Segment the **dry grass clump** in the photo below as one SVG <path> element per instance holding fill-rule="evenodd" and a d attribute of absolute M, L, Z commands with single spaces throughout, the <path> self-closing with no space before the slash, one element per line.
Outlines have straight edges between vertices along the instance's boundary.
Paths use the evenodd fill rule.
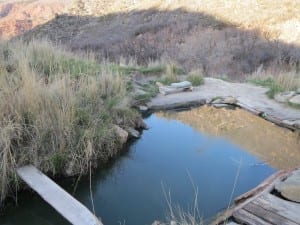
<path fill-rule="evenodd" d="M 294 91 L 300 88 L 300 73 L 295 69 L 290 70 L 292 71 L 284 71 L 274 72 L 267 70 L 263 70 L 261 66 L 257 71 L 250 76 L 248 78 L 249 81 L 257 85 L 264 86 L 269 88 L 267 95 L 271 98 L 273 98 L 277 93 L 287 91 Z"/>
<path fill-rule="evenodd" d="M 199 86 L 203 84 L 204 84 L 204 77 L 202 71 L 198 69 L 199 70 L 193 70 L 189 72 L 187 76 L 187 80 L 191 82 L 193 86 Z"/>
<path fill-rule="evenodd" d="M 126 83 L 121 75 L 111 69 L 110 65 L 97 64 L 94 60 L 88 57 L 79 57 L 67 52 L 44 41 L 40 42 L 35 41 L 27 44 L 21 42 L 9 43 L 1 43 L 0 48 L 0 101 L 0 202 L 7 196 L 8 192 L 15 190 L 16 179 L 15 167 L 30 163 L 45 171 L 54 175 L 65 173 L 77 174 L 86 172 L 90 163 L 96 167 L 98 160 L 105 162 L 117 153 L 121 147 L 112 125 L 116 123 L 123 127 L 135 125 L 138 115 L 129 108 L 127 97 Z"/>

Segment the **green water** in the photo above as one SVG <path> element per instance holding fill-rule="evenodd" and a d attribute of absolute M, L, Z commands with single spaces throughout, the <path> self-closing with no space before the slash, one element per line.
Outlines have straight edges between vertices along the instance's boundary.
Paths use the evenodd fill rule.
<path fill-rule="evenodd" d="M 206 222 L 217 213 L 227 207 L 234 185 L 234 180 L 238 174 L 237 182 L 234 190 L 233 197 L 237 196 L 254 187 L 275 171 L 272 167 L 262 164 L 260 160 L 226 140 L 221 138 L 214 138 L 200 133 L 189 126 L 175 120 L 169 120 L 152 115 L 144 120 L 151 128 L 143 133 L 142 137 L 131 145 L 128 150 L 109 167 L 100 169 L 93 174 L 92 181 L 92 188 L 95 212 L 105 225 L 143 225 L 150 224 L 155 220 L 164 220 L 168 214 L 167 202 L 163 190 L 170 194 L 173 204 L 178 205 L 183 209 L 188 211 L 193 205 L 195 189 L 198 189 L 198 201 L 199 213 Z M 26 225 L 58 225 L 69 224 L 34 193 L 26 192 L 18 195 L 19 206 L 8 208 L 0 218 L 0 224 L 11 225 L 21 224 Z M 70 192 L 74 193 L 75 197 L 92 210 L 88 178 L 82 178 L 74 192 L 76 180 L 68 180 L 60 184 Z"/>

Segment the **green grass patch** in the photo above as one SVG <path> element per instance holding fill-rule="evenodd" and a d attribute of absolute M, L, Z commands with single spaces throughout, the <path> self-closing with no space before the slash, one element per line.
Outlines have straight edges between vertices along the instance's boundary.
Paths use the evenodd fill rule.
<path fill-rule="evenodd" d="M 191 82 L 193 86 L 199 86 L 204 84 L 204 78 L 202 74 L 197 71 L 193 71 L 189 73 L 187 77 L 187 80 Z"/>
<path fill-rule="evenodd" d="M 135 96 L 135 100 L 139 103 L 141 104 L 146 103 L 151 100 L 151 98 L 155 97 L 159 92 L 159 88 L 158 87 L 155 83 L 156 82 L 152 82 L 143 86 L 142 90 L 146 92 L 147 93 Z"/>
<path fill-rule="evenodd" d="M 276 94 L 287 90 L 274 79 L 270 77 L 262 79 L 260 78 L 258 78 L 250 79 L 249 82 L 259 86 L 261 86 L 269 88 L 269 89 L 266 93 L 269 98 L 274 98 L 274 97 Z"/>
<path fill-rule="evenodd" d="M 163 66 L 152 66 L 148 67 L 136 66 L 127 66 L 114 64 L 114 69 L 119 72 L 123 74 L 131 74 L 137 72 L 141 73 L 142 74 L 148 75 L 149 74 L 157 75 L 165 72 L 165 67 Z"/>
<path fill-rule="evenodd" d="M 169 84 L 174 83 L 179 82 L 179 79 L 177 77 L 163 76 L 162 78 L 158 79 L 158 83 L 159 82 L 165 85 L 171 85 Z"/>
<path fill-rule="evenodd" d="M 87 173 L 91 161 L 93 166 L 97 166 L 97 162 L 104 163 L 110 158 L 116 155 L 121 148 L 119 139 L 114 130 L 114 123 L 124 127 L 135 126 L 140 118 L 130 106 L 128 89 L 132 88 L 129 79 L 114 64 L 106 63 L 98 63 L 92 57 L 76 55 L 45 41 L 35 41 L 27 43 L 18 41 L 14 42 L 0 43 L 0 139 L 1 152 L 0 163 L 0 205 L 8 194 L 12 194 L 16 189 L 14 178 L 16 176 L 15 169 L 19 166 L 30 164 L 34 165 L 44 172 L 60 175 L 64 174 L 67 168 L 72 165 L 72 174 Z M 151 87 L 145 87 L 150 96 L 154 95 L 155 90 Z M 138 68 L 142 71 L 149 72 L 144 68 Z"/>
<path fill-rule="evenodd" d="M 296 109 L 300 109 L 300 104 L 296 104 L 291 102 L 286 103 L 291 107 Z"/>
<path fill-rule="evenodd" d="M 145 94 L 140 95 L 136 96 L 135 95 L 135 99 L 141 104 L 141 103 L 145 103 L 151 100 L 151 98 L 155 97 L 159 92 L 158 86 L 156 84 L 152 83 L 149 84 L 145 85 L 144 84 L 143 90 L 147 93 Z"/>

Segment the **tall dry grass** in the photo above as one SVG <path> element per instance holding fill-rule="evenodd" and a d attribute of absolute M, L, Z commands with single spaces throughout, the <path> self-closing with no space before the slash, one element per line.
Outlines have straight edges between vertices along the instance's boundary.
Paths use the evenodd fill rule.
<path fill-rule="evenodd" d="M 270 69 L 265 69 L 264 70 L 262 66 L 258 68 L 258 70 L 249 76 L 248 77 L 248 81 L 249 81 L 257 85 L 264 86 L 269 88 L 267 95 L 271 98 L 272 98 L 278 93 L 288 91 L 295 91 L 299 89 L 300 87 L 300 74 L 297 68 L 293 68 L 287 71 L 288 70 L 279 70 L 275 71 Z"/>
<path fill-rule="evenodd" d="M 123 76 L 116 71 L 108 64 L 99 64 L 91 57 L 79 57 L 45 41 L 34 41 L 29 43 L 17 42 L 0 44 L 0 152 L 0 203 L 11 192 L 15 190 L 17 183 L 15 172 L 16 167 L 31 163 L 47 173 L 58 174 L 66 173 L 75 174 L 87 172 L 89 163 L 96 167 L 98 160 L 104 162 L 116 154 L 121 147 L 113 127 L 114 122 L 124 127 L 129 126 L 134 126 L 138 118 L 137 114 L 129 108 L 126 84 Z"/>

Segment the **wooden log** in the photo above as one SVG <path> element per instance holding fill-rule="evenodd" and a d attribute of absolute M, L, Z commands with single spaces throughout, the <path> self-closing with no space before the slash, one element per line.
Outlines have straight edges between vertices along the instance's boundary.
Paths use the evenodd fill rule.
<path fill-rule="evenodd" d="M 169 86 L 176 88 L 188 88 L 192 87 L 192 83 L 188 81 L 184 81 L 176 83 L 171 83 L 171 85 Z"/>
<path fill-rule="evenodd" d="M 192 87 L 178 88 L 174 88 L 169 86 L 165 87 L 165 86 L 163 87 L 159 87 L 159 92 L 164 95 L 166 95 L 176 93 L 188 91 L 192 91 L 193 89 Z"/>
<path fill-rule="evenodd" d="M 103 225 L 94 214 L 93 214 L 83 205 L 54 182 L 40 171 L 33 166 L 29 165 L 17 169 L 17 173 L 21 178 L 24 181 L 34 190 L 47 202 L 73 225 Z"/>
<path fill-rule="evenodd" d="M 268 186 L 272 189 L 274 186 L 275 185 L 271 185 L 276 179 L 277 181 L 277 182 L 282 180 L 289 176 L 291 173 L 291 171 L 287 171 L 281 170 L 275 173 L 270 176 L 257 186 L 249 191 L 235 198 L 235 204 L 238 204 L 255 195 L 265 190 Z"/>
<path fill-rule="evenodd" d="M 287 218 L 297 224 L 300 224 L 300 204 L 289 201 L 284 200 L 277 197 L 268 193 L 264 195 L 263 195 L 259 198 L 255 199 L 254 204 L 259 205 L 266 210 L 279 215 L 283 217 Z"/>
<path fill-rule="evenodd" d="M 272 225 L 272 224 L 267 222 L 260 218 L 250 213 L 243 209 L 240 209 L 236 211 L 232 214 L 237 222 L 248 225 Z"/>
<path fill-rule="evenodd" d="M 284 179 L 290 175 L 295 169 L 294 169 L 286 171 L 282 170 L 274 174 L 269 177 L 258 186 L 244 194 L 240 196 L 235 199 L 235 206 L 232 207 L 228 209 L 214 220 L 211 224 L 212 225 L 216 225 L 221 224 L 232 216 L 234 212 L 244 207 L 244 206 L 265 193 L 267 193 L 274 189 L 275 184 L 276 184 Z"/>
<path fill-rule="evenodd" d="M 250 213 L 251 213 L 264 220 L 273 224 L 277 224 L 292 225 L 300 225 L 292 221 L 288 218 L 284 217 L 273 212 L 265 209 L 259 205 L 258 205 L 253 202 L 252 202 L 250 203 L 249 203 L 245 206 L 242 208 L 244 209 Z"/>

